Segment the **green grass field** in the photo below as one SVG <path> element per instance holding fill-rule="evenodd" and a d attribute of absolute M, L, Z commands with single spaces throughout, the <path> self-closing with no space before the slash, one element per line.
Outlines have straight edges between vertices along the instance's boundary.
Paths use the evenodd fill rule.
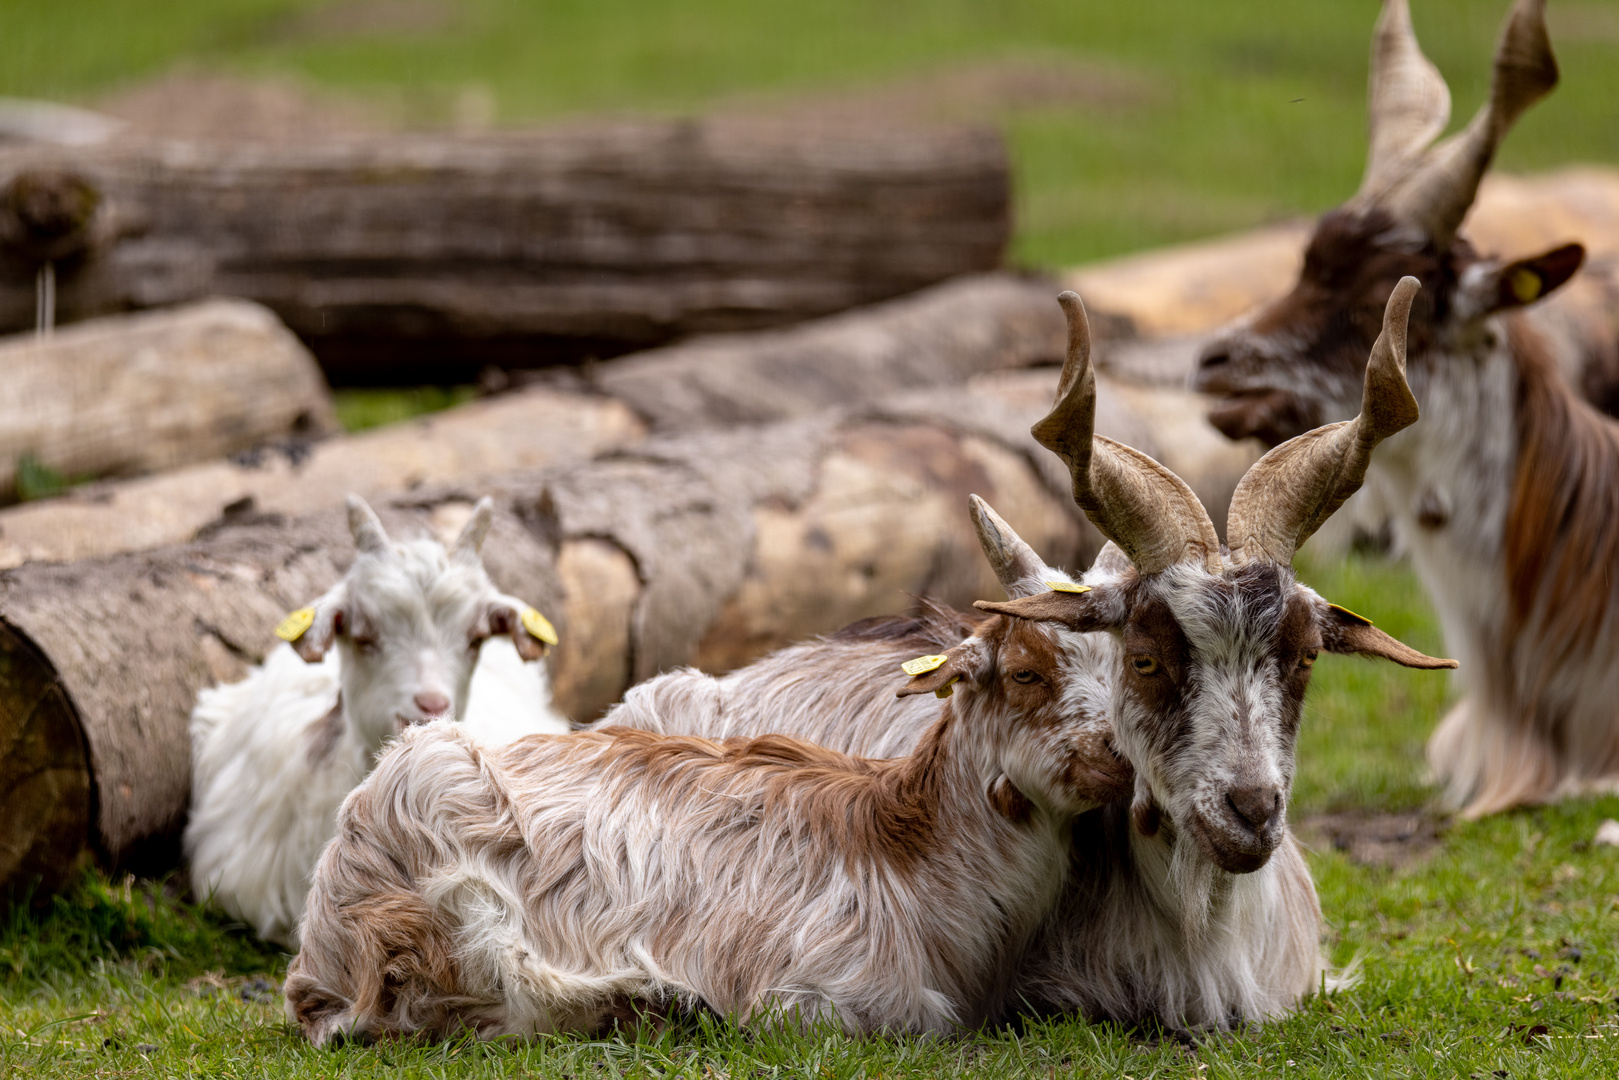
<path fill-rule="evenodd" d="M 844 91 L 882 96 L 891 83 L 992 70 L 1057 70 L 1078 89 L 1048 100 L 1017 94 L 972 117 L 999 123 L 1008 134 L 1018 178 L 1016 259 L 1056 266 L 1320 210 L 1350 194 L 1362 167 L 1365 44 L 1377 6 L 1369 0 L 1166 0 L 1132 5 L 1060 0 L 825 0 L 812 4 L 476 0 L 356 0 L 334 5 L 285 0 L 0 0 L 0 93 L 87 102 L 177 67 L 257 76 L 291 74 L 320 89 L 372 99 L 418 123 L 444 122 L 469 90 L 492 102 L 502 124 L 602 111 L 678 113 Z M 1359 963 L 1358 986 L 1308 1003 L 1294 1018 L 1188 1049 L 1145 1033 L 1067 1021 L 947 1041 L 853 1041 L 833 1036 L 750 1036 L 699 1019 L 649 1042 L 550 1040 L 528 1045 L 391 1046 L 312 1052 L 282 1022 L 277 984 L 286 959 L 225 922 L 167 897 L 157 885 L 88 878 L 72 893 L 0 923 L 0 1076 L 646 1076 L 687 1078 L 945 1076 L 1247 1077 L 1251 1076 L 1586 1077 L 1619 1075 L 1619 852 L 1589 843 L 1601 820 L 1619 816 L 1619 798 L 1510 813 L 1475 825 L 1439 820 L 1439 842 L 1397 866 L 1367 865 L 1322 840 L 1311 857 L 1338 964 Z M 1434 820 L 1421 746 L 1451 696 L 1448 677 L 1333 657 L 1319 663 L 1302 738 L 1293 818 L 1417 811 Z M 1553 26 L 1565 82 L 1509 139 L 1500 164 L 1520 171 L 1584 160 L 1619 162 L 1619 2 L 1553 0 Z M 1304 572 L 1321 591 L 1425 651 L 1441 652 L 1436 623 L 1406 567 L 1358 557 Z M 1418 31 L 1453 87 L 1460 123 L 1485 91 L 1488 54 L 1506 0 L 1413 0 Z M 455 395 L 427 390 L 416 397 L 357 393 L 342 400 L 345 423 L 360 428 L 449 403 Z"/>
<path fill-rule="evenodd" d="M 317 87 L 371 98 L 419 122 L 445 122 L 468 90 L 492 103 L 497 122 L 520 123 L 589 111 L 684 113 L 764 98 L 840 93 L 926 77 L 946 100 L 953 77 L 1009 63 L 1068 73 L 1062 89 L 1012 92 L 980 118 L 1005 126 L 1018 174 L 1016 258 L 1041 265 L 1070 263 L 1320 210 L 1352 194 L 1363 162 L 1365 67 L 1373 0 L 1155 0 L 1107 4 L 1094 0 L 829 0 L 800 4 L 718 0 L 325 0 L 71 0 L 0 0 L 0 93 L 85 101 L 177 67 L 257 75 L 291 73 Z M 1509 170 L 1540 169 L 1571 161 L 1619 161 L 1613 104 L 1619 96 L 1619 4 L 1611 0 L 1553 0 L 1550 17 L 1565 78 L 1555 96 L 1528 114 L 1509 140 L 1499 162 Z M 1492 44 L 1507 0 L 1415 0 L 1414 18 L 1426 49 L 1451 81 L 1458 126 L 1483 100 Z"/>

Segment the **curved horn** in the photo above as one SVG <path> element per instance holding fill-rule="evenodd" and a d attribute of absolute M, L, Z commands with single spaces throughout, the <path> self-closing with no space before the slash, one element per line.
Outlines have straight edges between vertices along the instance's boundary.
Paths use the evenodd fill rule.
<path fill-rule="evenodd" d="M 1043 581 L 1047 569 L 1044 562 L 983 499 L 976 495 L 969 495 L 970 515 L 985 555 L 1010 600 L 1047 591 Z"/>
<path fill-rule="evenodd" d="M 1219 539 L 1206 511 L 1186 484 L 1156 461 L 1134 449 L 1094 433 L 1095 377 L 1090 358 L 1090 333 L 1084 306 L 1076 293 L 1067 290 L 1057 297 L 1068 320 L 1069 344 L 1053 410 L 1030 429 L 1035 439 L 1062 459 L 1070 470 L 1074 500 L 1097 528 L 1127 554 L 1141 574 L 1157 573 L 1179 562 L 1200 561 L 1211 574 L 1220 572 Z"/>
<path fill-rule="evenodd" d="M 483 496 L 475 505 L 472 513 L 455 541 L 451 555 L 457 559 L 474 563 L 478 561 L 482 546 L 489 531 L 492 520 L 492 499 L 488 496 Z"/>
<path fill-rule="evenodd" d="M 1229 513 L 1227 535 L 1233 562 L 1238 566 L 1261 560 L 1289 565 L 1297 548 L 1361 486 L 1376 443 L 1417 421 L 1418 407 L 1405 378 L 1406 331 L 1410 308 L 1420 285 L 1415 277 L 1406 276 L 1397 284 L 1386 306 L 1383 329 L 1372 350 L 1366 370 L 1361 414 L 1353 420 L 1320 427 L 1286 442 L 1267 453 L 1249 469 L 1235 489 Z"/>
<path fill-rule="evenodd" d="M 1374 30 L 1369 79 L 1369 145 L 1366 169 L 1357 199 L 1374 200 L 1410 171 L 1431 143 L 1442 133 L 1450 118 L 1450 92 L 1441 74 L 1422 52 L 1413 29 L 1407 0 L 1386 0 Z"/>
<path fill-rule="evenodd" d="M 376 553 L 385 550 L 388 544 L 388 537 L 378 517 L 365 501 L 355 494 L 350 494 L 347 498 L 347 512 L 349 526 L 358 551 L 369 553 Z"/>
<path fill-rule="evenodd" d="M 1378 201 L 1398 220 L 1421 227 L 1441 249 L 1449 245 L 1474 199 L 1480 182 L 1502 138 L 1525 110 L 1552 90 L 1558 81 L 1558 70 L 1545 23 L 1545 0 L 1517 0 L 1508 16 L 1497 49 L 1489 99 L 1465 129 L 1431 149 L 1419 165 Z"/>

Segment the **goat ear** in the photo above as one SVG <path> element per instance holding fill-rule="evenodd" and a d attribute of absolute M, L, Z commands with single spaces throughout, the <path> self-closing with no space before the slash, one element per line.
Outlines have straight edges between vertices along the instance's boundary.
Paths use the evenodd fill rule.
<path fill-rule="evenodd" d="M 347 620 L 346 590 L 340 584 L 320 598 L 308 611 L 313 612 L 307 626 L 290 638 L 286 631 L 290 623 L 293 630 L 298 629 L 294 619 L 300 612 L 291 614 L 277 630 L 277 634 L 287 640 L 296 653 L 307 663 L 317 663 L 323 660 L 338 633 L 342 631 Z"/>
<path fill-rule="evenodd" d="M 975 683 L 984 666 L 986 655 L 984 642 L 974 636 L 942 654 L 918 658 L 905 663 L 901 668 L 911 677 L 908 683 L 897 691 L 897 697 L 906 697 L 930 692 L 941 698 L 951 696 L 954 684 L 963 679 Z"/>
<path fill-rule="evenodd" d="M 1457 660 L 1430 657 L 1415 650 L 1373 626 L 1371 621 L 1336 605 L 1327 604 L 1321 616 L 1322 644 L 1327 651 L 1342 654 L 1353 654 L 1389 660 L 1407 667 L 1428 670 L 1458 668 Z"/>
<path fill-rule="evenodd" d="M 535 661 L 543 658 L 558 639 L 554 629 L 548 620 L 536 610 L 516 598 L 504 596 L 490 602 L 486 616 L 491 635 L 510 635 L 520 657 L 525 661 Z"/>
<path fill-rule="evenodd" d="M 1586 253 L 1584 247 L 1577 243 L 1570 243 L 1533 257 L 1507 264 L 1496 271 L 1486 289 L 1493 289 L 1493 296 L 1485 295 L 1484 309 L 1494 311 L 1526 306 L 1539 300 L 1566 283 L 1582 265 Z"/>
<path fill-rule="evenodd" d="M 455 541 L 452 551 L 453 557 L 460 561 L 475 563 L 479 561 L 481 549 L 489 531 L 492 520 L 492 499 L 486 496 L 478 500 L 471 515 Z"/>
<path fill-rule="evenodd" d="M 365 501 L 356 494 L 350 494 L 347 499 L 347 511 L 350 530 L 358 550 L 365 553 L 376 553 L 385 550 L 388 544 L 388 537 L 378 517 Z"/>
<path fill-rule="evenodd" d="M 1123 623 L 1122 606 L 1112 602 L 1117 599 L 1117 590 L 1108 586 L 1092 587 L 1050 582 L 1051 591 L 1004 602 L 975 601 L 975 608 L 996 614 L 1040 622 L 1054 622 L 1074 631 L 1089 632 L 1115 628 Z"/>

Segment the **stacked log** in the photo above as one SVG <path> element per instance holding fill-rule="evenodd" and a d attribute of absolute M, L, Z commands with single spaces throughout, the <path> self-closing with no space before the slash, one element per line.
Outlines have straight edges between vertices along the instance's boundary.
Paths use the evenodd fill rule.
<path fill-rule="evenodd" d="M 34 177 L 80 178 L 96 192 L 93 217 L 76 224 L 84 242 L 58 265 L 58 303 L 64 320 L 221 294 L 266 304 L 314 349 L 333 383 L 469 382 L 486 363 L 521 367 L 648 348 L 690 334 L 777 326 L 901 295 L 954 276 L 997 267 L 1009 232 L 1009 181 L 1004 145 L 994 132 L 957 128 L 890 130 L 793 126 L 734 120 L 614 122 L 517 135 L 389 135 L 290 143 L 211 144 L 126 138 L 72 151 L 40 147 L 0 151 L 0 189 Z M 35 262 L 16 245 L 0 244 L 0 328 L 21 330 L 33 323 Z"/>
<path fill-rule="evenodd" d="M 306 350 L 268 311 L 250 302 L 215 300 L 170 311 L 110 318 L 43 337 L 23 334 L 0 342 L 0 502 L 16 498 L 18 466 L 26 459 L 63 478 L 138 475 L 229 455 L 268 441 L 314 439 L 337 428 L 321 373 Z"/>
<path fill-rule="evenodd" d="M 650 431 L 665 433 L 810 415 L 829 406 L 878 401 L 912 387 L 956 384 L 976 373 L 1058 363 L 1064 347 L 1064 325 L 1050 283 L 1000 273 L 972 275 L 895 300 L 784 330 L 709 336 L 599 365 L 593 393 L 535 387 L 483 400 L 432 416 L 350 437 L 284 446 L 122 483 L 89 485 L 58 498 L 0 511 L 0 568 L 32 560 L 64 561 L 183 542 L 226 521 L 262 515 L 300 516 L 339 504 L 351 490 L 367 497 L 456 482 L 472 488 L 489 475 L 582 459 L 636 443 Z"/>

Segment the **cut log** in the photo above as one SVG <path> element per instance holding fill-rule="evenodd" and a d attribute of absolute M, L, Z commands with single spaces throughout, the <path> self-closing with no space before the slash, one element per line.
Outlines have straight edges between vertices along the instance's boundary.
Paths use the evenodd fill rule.
<path fill-rule="evenodd" d="M 559 705 L 580 720 L 593 717 L 633 681 L 685 662 L 723 669 L 780 645 L 866 616 L 905 608 L 909 595 L 931 594 L 957 604 L 999 594 L 995 578 L 980 553 L 965 510 L 968 492 L 983 494 L 1053 563 L 1081 564 L 1099 542 L 1072 503 L 1065 468 L 1027 436 L 1028 425 L 1048 408 L 1057 372 L 1051 369 L 983 377 L 956 388 L 899 396 L 877 405 L 731 432 L 659 437 L 597 460 L 513 475 L 491 486 L 499 507 L 485 556 L 496 583 L 552 614 L 563 641 L 551 660 Z M 303 518 L 243 520 L 191 544 L 58 565 L 32 563 L 0 574 L 0 653 L 11 669 L 0 685 L 0 745 L 37 744 L 29 756 L 5 757 L 8 823 L 19 823 L 1 854 L 0 883 L 34 872 L 54 881 L 78 855 L 78 834 L 107 864 L 151 870 L 173 859 L 189 791 L 188 711 L 200 687 L 238 676 L 271 647 L 277 618 L 329 587 L 351 558 L 351 544 L 336 507 Z M 402 534 L 455 526 L 475 492 L 455 487 L 420 491 L 379 508 L 390 530 Z M 1104 394 L 1099 427 L 1139 446 L 1147 440 Z M 25 791 L 21 771 L 54 777 Z M 75 772 L 75 745 L 83 746 L 87 771 Z"/>
<path fill-rule="evenodd" d="M 110 318 L 43 337 L 27 334 L 0 341 L 0 501 L 16 498 L 18 465 L 27 459 L 63 477 L 139 475 L 230 454 L 269 440 L 314 438 L 337 428 L 322 375 L 307 351 L 268 311 L 250 302 L 215 300 L 173 311 Z"/>
<path fill-rule="evenodd" d="M 754 120 L 613 123 L 511 136 L 380 136 L 290 144 L 207 144 L 120 139 L 75 151 L 46 148 L 0 150 L 0 187 L 20 172 L 71 169 L 101 193 L 100 222 L 85 232 L 113 238 L 57 268 L 63 320 L 220 294 L 252 298 L 272 308 L 313 348 L 334 383 L 468 382 L 487 363 L 520 367 L 628 352 L 691 334 L 782 325 L 903 294 L 950 277 L 997 266 L 1009 232 L 1008 169 L 1003 143 L 992 131 L 956 128 L 903 130 L 793 128 Z M 32 326 L 34 265 L 15 253 L 0 263 L 0 328 Z"/>
<path fill-rule="evenodd" d="M 608 396 L 567 393 L 536 387 L 481 401 L 405 424 L 298 448 L 295 455 L 273 450 L 125 483 L 91 485 L 60 497 L 0 511 L 0 568 L 32 560 L 64 561 L 183 542 L 225 517 L 269 513 L 297 516 L 336 505 L 349 490 L 370 497 L 426 485 L 475 484 L 482 477 L 587 457 L 640 440 L 648 430 L 674 432 L 733 423 L 774 421 L 886 397 L 913 387 L 955 384 L 976 373 L 1061 362 L 1065 327 L 1051 284 L 1001 273 L 968 276 L 905 297 L 785 330 L 713 336 L 600 364 L 594 386 Z"/>

